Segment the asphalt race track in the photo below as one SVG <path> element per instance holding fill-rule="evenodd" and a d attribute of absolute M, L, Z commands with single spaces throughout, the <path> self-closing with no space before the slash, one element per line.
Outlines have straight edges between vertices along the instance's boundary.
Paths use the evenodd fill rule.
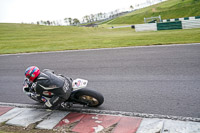
<path fill-rule="evenodd" d="M 22 93 L 22 85 L 24 77 L 24 72 L 27 67 L 31 65 L 35 65 L 42 69 L 47 68 L 55 70 L 55 73 L 61 73 L 73 78 L 83 78 L 89 80 L 88 88 L 90 88 L 100 92 L 105 96 L 105 103 L 97 109 L 121 111 L 167 115 L 190 117 L 196 117 L 200 118 L 200 44 L 188 44 L 184 45 L 156 46 L 122 48 L 110 49 L 91 50 L 69 51 L 59 52 L 39 53 L 27 54 L 5 55 L 0 55 L 0 102 L 17 103 L 22 103 L 37 104 Z"/>

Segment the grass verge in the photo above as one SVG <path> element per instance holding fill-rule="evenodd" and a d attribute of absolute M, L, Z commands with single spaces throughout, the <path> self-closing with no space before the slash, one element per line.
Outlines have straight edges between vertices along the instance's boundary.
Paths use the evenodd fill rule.
<path fill-rule="evenodd" d="M 101 28 L 88 28 L 80 27 L 58 26 L 42 26 L 36 25 L 14 24 L 0 24 L 0 54 L 23 53 L 35 52 L 52 51 L 72 50 L 83 49 L 108 48 L 120 47 L 137 46 L 159 45 L 166 44 L 173 44 L 192 43 L 196 43 L 200 42 L 200 29 L 176 30 L 172 30 L 149 32 L 136 32 L 130 28 L 111 29 Z"/>
<path fill-rule="evenodd" d="M 200 16 L 200 11 L 199 9 L 200 5 L 200 1 L 198 0 L 167 0 L 167 1 L 154 5 L 144 8 L 137 10 L 124 16 L 122 16 L 108 22 L 106 23 L 111 25 L 114 24 L 137 24 L 144 23 L 144 17 L 148 18 L 149 17 L 157 16 L 161 15 L 162 19 L 172 19 L 185 17 L 196 16 Z"/>

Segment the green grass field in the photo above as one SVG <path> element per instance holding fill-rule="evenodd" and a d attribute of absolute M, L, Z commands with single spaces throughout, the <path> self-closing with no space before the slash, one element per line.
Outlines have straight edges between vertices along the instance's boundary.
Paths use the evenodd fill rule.
<path fill-rule="evenodd" d="M 129 28 L 117 29 L 95 28 L 74 27 L 66 26 L 41 26 L 37 25 L 17 24 L 0 24 L 0 54 L 21 53 L 51 51 L 69 50 L 86 49 L 104 48 L 123 47 L 133 46 L 156 45 L 168 44 L 189 43 L 195 43 L 200 42 L 200 29 L 178 30 L 159 31 L 151 32 L 135 32 L 134 29 Z"/>
<path fill-rule="evenodd" d="M 122 25 L 139 23 L 143 23 L 144 17 L 148 17 L 161 15 L 163 19 L 176 18 L 183 17 L 196 16 L 200 16 L 200 0 L 170 0 L 145 8 L 136 11 L 108 22 L 96 28 L 73 27 L 71 26 L 45 26 L 26 24 L 6 24 L 0 23 L 0 54 L 23 53 L 33 52 L 54 51 L 70 50 L 85 49 L 108 48 L 119 47 L 140 46 L 151 45 L 174 44 L 191 43 L 200 43 L 200 29 L 176 30 L 170 30 L 150 32 L 135 32 L 134 29 L 129 28 L 115 29 L 107 29 L 106 27 L 118 25 Z"/>
<path fill-rule="evenodd" d="M 137 24 L 144 23 L 144 17 L 148 18 L 149 17 L 157 16 L 161 15 L 162 19 L 171 19 L 185 17 L 196 16 L 200 16 L 200 0 L 169 0 L 164 2 L 163 2 L 149 7 L 138 10 L 126 15 L 107 22 L 108 25 L 119 24 Z"/>

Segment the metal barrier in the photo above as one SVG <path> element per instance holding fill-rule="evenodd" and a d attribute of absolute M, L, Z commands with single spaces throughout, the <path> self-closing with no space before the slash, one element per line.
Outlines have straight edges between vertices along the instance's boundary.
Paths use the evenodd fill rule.
<path fill-rule="evenodd" d="M 135 26 L 135 30 L 136 32 L 143 31 L 150 31 L 165 30 L 182 29 L 189 29 L 196 28 L 200 28 L 200 16 L 197 16 L 193 17 L 188 17 L 182 18 L 168 19 L 164 20 L 160 23 L 156 23 L 142 24 L 136 24 Z"/>

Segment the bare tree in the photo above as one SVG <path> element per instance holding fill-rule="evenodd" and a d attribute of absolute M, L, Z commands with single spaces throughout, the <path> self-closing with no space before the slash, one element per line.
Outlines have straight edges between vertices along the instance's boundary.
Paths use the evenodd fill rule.
<path fill-rule="evenodd" d="M 84 19 L 87 23 L 90 22 L 90 16 L 87 15 L 83 17 Z"/>
<path fill-rule="evenodd" d="M 90 17 L 91 22 L 94 22 L 94 18 L 95 18 L 94 14 L 91 14 Z"/>
<path fill-rule="evenodd" d="M 68 18 L 64 18 L 64 21 L 68 26 L 69 24 Z"/>
<path fill-rule="evenodd" d="M 72 22 L 72 18 L 68 18 L 69 23 L 71 26 Z"/>

